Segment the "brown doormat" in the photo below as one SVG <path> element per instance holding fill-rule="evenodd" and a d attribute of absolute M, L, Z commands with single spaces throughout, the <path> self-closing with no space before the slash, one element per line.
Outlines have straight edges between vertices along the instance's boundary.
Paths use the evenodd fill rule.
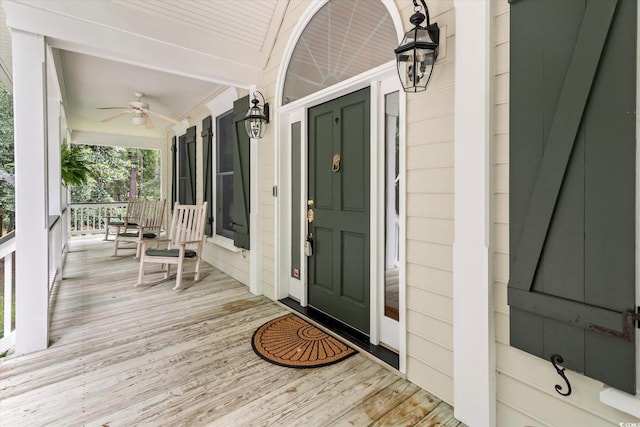
<path fill-rule="evenodd" d="M 252 346 L 255 352 L 266 361 L 282 366 L 300 368 L 309 368 L 325 366 L 341 361 L 357 353 L 357 351 L 302 319 L 294 314 L 288 314 L 269 321 L 256 330 L 252 338 Z"/>

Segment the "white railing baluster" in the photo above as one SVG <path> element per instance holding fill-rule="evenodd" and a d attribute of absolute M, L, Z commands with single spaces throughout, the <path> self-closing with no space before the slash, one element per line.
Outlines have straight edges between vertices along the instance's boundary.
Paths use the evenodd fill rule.
<path fill-rule="evenodd" d="M 4 332 L 3 337 L 10 335 L 12 327 L 12 321 L 13 285 L 12 281 L 13 271 L 13 253 L 12 253 L 4 257 Z"/>
<path fill-rule="evenodd" d="M 128 202 L 115 202 L 111 203 L 93 203 L 69 204 L 69 219 L 70 223 L 69 236 L 100 234 L 105 233 L 107 223 L 106 219 L 108 214 L 112 217 L 123 214 Z"/>

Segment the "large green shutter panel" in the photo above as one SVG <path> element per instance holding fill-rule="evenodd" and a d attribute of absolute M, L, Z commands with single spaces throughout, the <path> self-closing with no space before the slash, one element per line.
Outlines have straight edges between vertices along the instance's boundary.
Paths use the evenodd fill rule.
<path fill-rule="evenodd" d="M 510 309 L 510 345 L 548 360 L 554 353 L 563 356 L 563 366 L 635 395 L 635 342 L 605 333 L 622 333 L 625 312 L 635 311 L 635 296 L 636 54 L 636 35 L 637 5 L 635 0 L 574 0 L 552 1 L 518 0 L 511 2 L 510 73 L 510 276 L 508 294 Z"/>
<path fill-rule="evenodd" d="M 250 198 L 250 139 L 247 134 L 245 129 L 244 118 L 249 108 L 249 95 L 235 101 L 233 108 L 233 120 L 234 124 L 233 141 L 233 214 L 234 228 L 234 245 L 239 248 L 250 249 L 249 228 Z"/>
<path fill-rule="evenodd" d="M 212 117 L 208 115 L 202 122 L 202 130 L 201 134 L 202 140 L 203 166 L 203 201 L 208 202 L 206 215 L 207 217 L 205 224 L 205 234 L 209 236 L 213 236 L 213 223 L 214 219 L 213 210 L 214 205 L 213 200 L 212 179 L 213 181 L 212 156 L 213 149 L 212 144 L 212 138 L 213 134 L 212 127 Z"/>

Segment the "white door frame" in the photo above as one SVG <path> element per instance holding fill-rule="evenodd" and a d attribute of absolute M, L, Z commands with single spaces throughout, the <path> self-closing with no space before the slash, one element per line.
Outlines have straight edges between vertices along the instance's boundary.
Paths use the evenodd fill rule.
<path fill-rule="evenodd" d="M 282 107 L 276 111 L 277 131 L 276 154 L 277 186 L 279 195 L 276 205 L 276 274 L 275 295 L 277 299 L 287 298 L 290 294 L 298 298 L 302 307 L 307 305 L 306 287 L 307 283 L 306 256 L 301 262 L 300 280 L 290 278 L 290 204 L 291 178 L 290 174 L 291 154 L 291 142 L 290 129 L 291 123 L 301 122 L 302 143 L 301 152 L 302 159 L 307 159 L 307 110 L 311 107 L 331 100 L 369 86 L 371 91 L 370 130 L 371 151 L 370 166 L 370 205 L 371 209 L 370 242 L 370 287 L 370 342 L 376 345 L 380 343 L 382 323 L 386 324 L 385 334 L 392 333 L 384 317 L 383 296 L 384 284 L 384 125 L 379 116 L 384 115 L 384 94 L 399 89 L 399 83 L 396 87 L 392 82 L 397 80 L 395 61 L 388 63 L 327 89 Z M 404 183 L 401 188 L 401 235 L 400 254 L 401 258 L 400 297 L 400 321 L 396 327 L 397 341 L 389 343 L 398 347 L 400 358 L 400 370 L 404 372 L 406 324 L 404 309 L 404 271 Z M 307 163 L 303 160 L 301 170 L 301 198 L 300 213 L 305 212 L 307 196 Z M 401 173 L 404 169 L 405 126 L 400 125 Z M 404 118 L 406 95 L 400 90 L 401 114 Z M 306 221 L 302 221 L 301 236 L 306 236 Z M 295 287 L 292 293 L 290 290 L 290 283 Z"/>
<path fill-rule="evenodd" d="M 378 109 L 376 118 L 378 130 L 377 145 L 377 166 L 372 162 L 371 170 L 377 172 L 372 174 L 372 186 L 376 185 L 378 194 L 377 199 L 377 206 L 372 205 L 372 210 L 377 209 L 377 218 L 379 222 L 376 227 L 378 233 L 377 248 L 377 259 L 372 268 L 376 268 L 377 283 L 375 287 L 378 302 L 377 319 L 372 316 L 371 323 L 379 321 L 379 341 L 384 343 L 398 350 L 405 347 L 406 335 L 399 331 L 406 331 L 405 299 L 406 283 L 406 117 L 406 95 L 395 72 L 393 75 L 379 83 L 377 99 L 372 98 L 372 104 L 377 101 Z M 398 259 L 399 265 L 399 322 L 384 316 L 385 304 L 385 279 L 387 242 L 385 240 L 386 221 L 385 202 L 388 196 L 386 192 L 387 177 L 385 173 L 386 167 L 386 161 L 385 151 L 387 147 L 386 131 L 385 95 L 398 91 L 399 115 L 400 119 L 399 130 L 399 213 L 398 217 L 399 229 L 398 237 L 399 255 Z M 374 117 L 372 113 L 372 122 Z"/>
<path fill-rule="evenodd" d="M 375 141 L 371 156 L 371 171 L 378 171 L 379 154 L 375 144 L 379 144 L 378 131 L 378 93 L 379 82 L 396 75 L 395 61 L 391 61 L 371 70 L 283 106 L 281 103 L 285 77 L 289 62 L 296 44 L 307 25 L 313 17 L 329 0 L 313 0 L 300 18 L 287 43 L 279 69 L 275 93 L 275 126 L 276 132 L 275 151 L 276 189 L 278 196 L 276 201 L 275 238 L 275 281 L 274 298 L 281 299 L 289 296 L 289 288 L 290 232 L 282 231 L 290 226 L 289 216 L 291 211 L 289 199 L 285 196 L 290 195 L 290 124 L 301 118 L 301 131 L 304 138 L 301 150 L 301 158 L 307 159 L 306 146 L 306 112 L 308 108 L 369 86 L 371 90 L 371 141 Z M 384 229 L 378 226 L 383 220 L 379 218 L 380 205 L 379 188 L 377 174 L 371 172 L 371 226 L 370 241 L 377 244 L 370 244 L 371 274 L 370 280 L 371 288 L 370 298 L 371 314 L 370 342 L 374 344 L 379 344 L 380 319 L 380 294 L 384 290 L 378 286 L 381 280 L 378 271 L 379 260 L 384 258 L 384 247 L 379 236 Z M 406 321 L 404 297 L 404 283 L 401 275 L 400 292 L 399 355 L 399 371 L 406 373 Z M 393 0 L 381 0 L 389 12 L 397 33 L 398 43 L 403 38 L 404 30 L 399 11 Z M 307 194 L 307 166 L 305 161 L 301 170 L 301 199 L 302 209 L 306 208 Z M 301 264 L 301 280 L 305 290 L 300 300 L 301 306 L 306 306 L 306 262 Z M 405 110 L 406 96 L 401 92 L 400 103 L 401 109 Z M 401 146 L 404 147 L 405 125 L 401 125 Z M 405 237 L 401 234 L 401 254 L 404 254 Z M 403 193 L 401 204 L 405 202 Z M 404 264 L 400 270 L 404 271 Z"/>

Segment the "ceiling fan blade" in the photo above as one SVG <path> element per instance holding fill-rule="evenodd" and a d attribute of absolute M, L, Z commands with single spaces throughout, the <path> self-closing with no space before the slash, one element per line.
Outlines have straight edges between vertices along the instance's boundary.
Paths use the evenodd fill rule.
<path fill-rule="evenodd" d="M 145 114 L 146 122 L 145 121 L 145 126 L 147 129 L 151 129 L 155 128 L 154 124 L 148 114 Z"/>
<path fill-rule="evenodd" d="M 182 123 L 162 114 L 149 110 L 145 109 L 144 111 L 149 114 L 151 114 L 159 118 L 169 122 L 175 125 L 179 125 Z"/>
<path fill-rule="evenodd" d="M 116 118 L 124 115 L 129 114 L 129 111 L 122 111 L 124 112 L 120 112 L 106 118 L 101 120 L 101 122 L 107 122 Z"/>
<path fill-rule="evenodd" d="M 128 106 L 124 107 L 97 107 L 96 109 L 100 110 L 117 109 L 128 110 L 131 108 Z"/>

